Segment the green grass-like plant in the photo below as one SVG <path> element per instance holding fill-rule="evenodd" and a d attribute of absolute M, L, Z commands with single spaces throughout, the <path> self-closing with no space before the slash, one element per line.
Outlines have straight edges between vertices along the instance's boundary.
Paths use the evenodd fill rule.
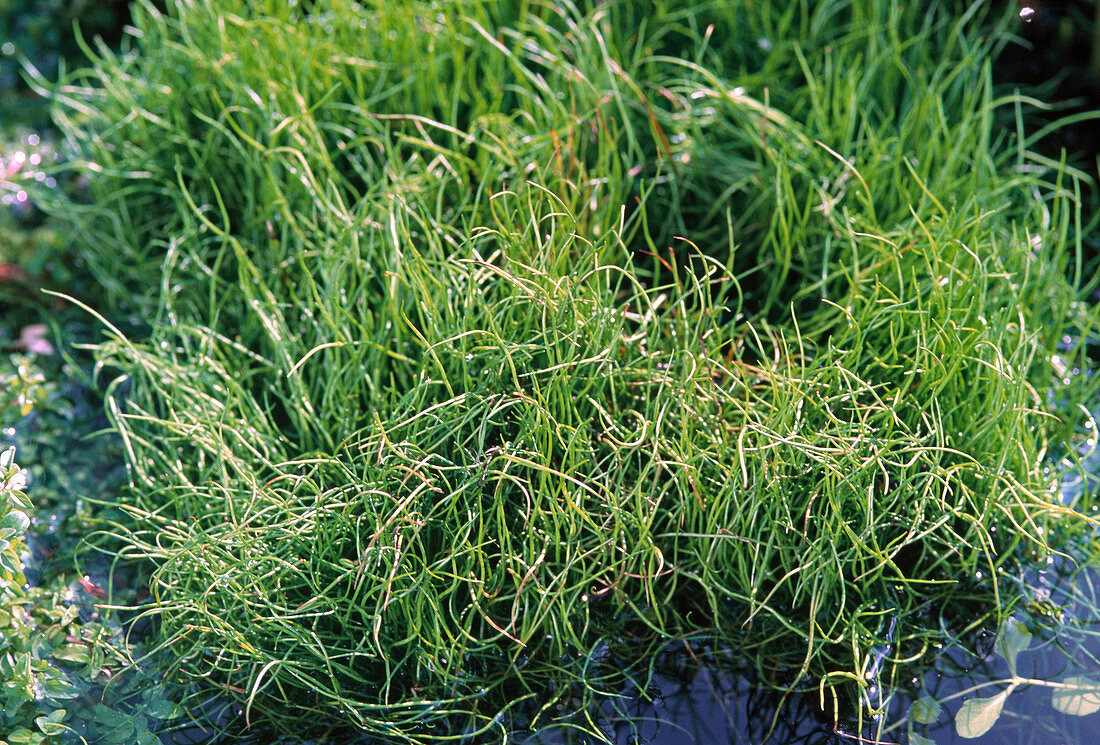
<path fill-rule="evenodd" d="M 1044 459 L 1078 425 L 1094 384 L 1059 385 L 1059 369 L 1088 366 L 1085 341 L 1096 325 L 1083 299 L 1075 171 L 1032 155 L 998 114 L 1027 100 L 994 90 L 987 65 L 1004 27 L 972 7 L 858 0 L 792 4 L 623 2 L 580 7 L 558 3 L 315 3 L 179 1 L 165 14 L 139 3 L 133 50 L 93 52 L 93 68 L 56 86 L 57 119 L 84 159 L 92 199 L 53 205 L 77 226 L 85 260 L 116 303 L 135 307 L 152 326 L 148 339 L 112 332 L 98 350 L 101 366 L 120 373 L 109 386 L 111 413 L 126 446 L 134 489 L 111 533 L 124 543 L 119 555 L 152 561 L 153 616 L 181 671 L 239 698 L 247 720 L 294 732 L 319 722 L 412 742 L 510 727 L 500 712 L 523 705 L 535 724 L 616 679 L 599 664 L 607 648 L 650 650 L 677 636 L 709 633 L 742 650 L 780 686 L 865 687 L 875 645 L 892 642 L 896 668 L 942 634 L 939 621 L 996 611 L 997 571 L 1023 543 L 1044 549 L 1048 532 L 1083 529 L 1086 520 L 1060 501 Z"/>

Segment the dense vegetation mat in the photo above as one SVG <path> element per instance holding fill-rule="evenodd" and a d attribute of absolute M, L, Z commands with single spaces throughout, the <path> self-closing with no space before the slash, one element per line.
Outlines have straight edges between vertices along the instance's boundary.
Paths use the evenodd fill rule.
<path fill-rule="evenodd" d="M 751 3 L 388 3 L 182 2 L 137 7 L 132 50 L 95 52 L 94 67 L 56 86 L 57 118 L 82 157 L 92 199 L 53 206 L 75 224 L 89 264 L 118 307 L 150 323 L 146 339 L 111 333 L 98 350 L 135 488 L 113 533 L 124 556 L 150 560 L 158 631 L 183 672 L 240 701 L 246 719 L 301 733 L 307 724 L 343 725 L 403 741 L 516 726 L 500 712 L 513 707 L 538 722 L 618 684 L 607 659 L 704 633 L 745 651 L 776 684 L 859 690 L 887 641 L 895 663 L 914 658 L 950 624 L 997 608 L 997 570 L 1023 544 L 1085 524 L 1058 496 L 1048 460 L 1088 418 L 1087 340 L 1096 323 L 1084 300 L 1076 172 L 1033 154 L 996 114 L 1028 101 L 993 90 L 987 62 L 1004 36 L 975 6 L 875 2 Z"/>

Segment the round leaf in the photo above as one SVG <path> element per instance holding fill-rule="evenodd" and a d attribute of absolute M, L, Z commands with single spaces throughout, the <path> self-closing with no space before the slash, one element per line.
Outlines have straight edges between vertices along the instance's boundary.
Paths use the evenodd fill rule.
<path fill-rule="evenodd" d="M 49 718 L 44 716 L 40 716 L 35 719 L 36 724 L 44 735 L 49 736 L 55 736 L 64 734 L 69 728 L 63 724 L 53 721 Z M 61 710 L 63 714 L 65 710 Z"/>
<path fill-rule="evenodd" d="M 1100 682 L 1081 676 L 1072 676 L 1062 681 L 1065 685 L 1073 687 L 1054 689 L 1052 696 L 1052 705 L 1057 711 L 1074 716 L 1085 716 L 1100 711 Z"/>
<path fill-rule="evenodd" d="M 971 699 L 965 702 L 959 710 L 955 719 L 956 731 L 960 737 L 969 739 L 979 737 L 989 731 L 1000 716 L 1004 703 L 1011 690 L 1008 689 L 992 697 Z"/>
<path fill-rule="evenodd" d="M 912 704 L 910 708 L 909 719 L 920 724 L 930 724 L 935 722 L 940 716 L 942 709 L 941 704 L 935 699 L 929 696 L 923 696 Z"/>
<path fill-rule="evenodd" d="M 13 530 L 20 534 L 26 531 L 30 524 L 30 520 L 24 513 L 17 510 L 13 510 L 0 519 L 0 529 L 7 530 Z"/>

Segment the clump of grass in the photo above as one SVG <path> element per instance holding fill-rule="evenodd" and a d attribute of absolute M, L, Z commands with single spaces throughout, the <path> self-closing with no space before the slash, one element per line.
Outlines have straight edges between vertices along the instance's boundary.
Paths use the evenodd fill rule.
<path fill-rule="evenodd" d="M 970 11 L 900 9 L 871 0 L 760 11 L 745 4 L 702 4 L 688 12 L 659 3 L 622 3 L 589 11 L 552 5 L 314 3 L 308 10 L 227 0 L 137 12 L 137 52 L 96 54 L 93 86 L 70 80 L 57 88 L 60 121 L 88 159 L 93 201 L 64 207 L 89 239 L 84 256 L 116 300 L 134 302 L 153 325 L 148 340 L 113 334 L 98 349 L 102 366 L 120 371 L 109 398 L 135 480 L 119 554 L 152 561 L 153 614 L 182 671 L 239 696 L 246 719 L 296 731 L 321 717 L 381 736 L 414 741 L 506 726 L 500 712 L 528 699 L 545 711 L 579 679 L 594 690 L 601 648 L 633 638 L 643 650 L 680 635 L 708 632 L 744 650 L 783 685 L 866 686 L 872 648 L 890 638 L 899 665 L 940 633 L 938 618 L 963 602 L 995 613 L 998 569 L 1022 541 L 1041 546 L 1052 526 L 1085 523 L 1053 494 L 1043 457 L 1065 432 L 1091 383 L 1049 397 L 1055 353 L 1085 367 L 1085 347 L 1061 348 L 1065 334 L 1095 328 L 1073 277 L 1074 171 L 1050 170 L 995 129 L 1000 106 L 984 61 L 994 41 Z M 959 580 L 980 574 L 995 578 L 982 590 Z"/>

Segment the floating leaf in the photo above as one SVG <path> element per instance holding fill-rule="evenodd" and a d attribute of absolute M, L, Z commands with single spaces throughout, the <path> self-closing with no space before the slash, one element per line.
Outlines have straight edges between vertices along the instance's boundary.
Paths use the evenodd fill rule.
<path fill-rule="evenodd" d="M 1011 687 L 992 697 L 971 699 L 965 702 L 959 710 L 955 719 L 956 731 L 960 737 L 969 739 L 979 737 L 987 732 L 995 724 L 1001 713 L 1004 703 L 1012 689 Z"/>
<path fill-rule="evenodd" d="M 68 712 L 64 709 L 56 709 L 45 717 L 46 721 L 53 723 L 60 723 L 64 721 L 68 715 Z"/>
<path fill-rule="evenodd" d="M 1014 619 L 1009 619 L 1002 627 L 996 646 L 996 651 L 1005 659 L 1012 674 L 1017 675 L 1017 658 L 1020 652 L 1026 650 L 1031 644 L 1031 634 L 1023 624 Z"/>
<path fill-rule="evenodd" d="M 909 745 L 937 745 L 934 740 L 923 736 L 909 730 L 908 737 L 908 741 Z"/>
<path fill-rule="evenodd" d="M 161 720 L 176 718 L 183 715 L 184 711 L 180 705 L 168 700 L 163 690 L 158 688 L 146 698 L 141 707 L 141 708 L 147 715 L 156 719 Z"/>
<path fill-rule="evenodd" d="M 935 699 L 929 696 L 925 696 L 912 703 L 910 708 L 909 719 L 914 722 L 922 724 L 930 724 L 936 722 L 942 711 L 942 705 Z"/>
<path fill-rule="evenodd" d="M 132 727 L 134 718 L 132 715 L 117 710 L 103 704 L 97 704 L 95 710 L 97 724 L 118 728 L 119 727 Z"/>
<path fill-rule="evenodd" d="M 1072 676 L 1061 682 L 1071 688 L 1055 688 L 1052 695 L 1052 705 L 1057 711 L 1074 716 L 1085 716 L 1100 711 L 1100 682 L 1083 676 Z"/>

